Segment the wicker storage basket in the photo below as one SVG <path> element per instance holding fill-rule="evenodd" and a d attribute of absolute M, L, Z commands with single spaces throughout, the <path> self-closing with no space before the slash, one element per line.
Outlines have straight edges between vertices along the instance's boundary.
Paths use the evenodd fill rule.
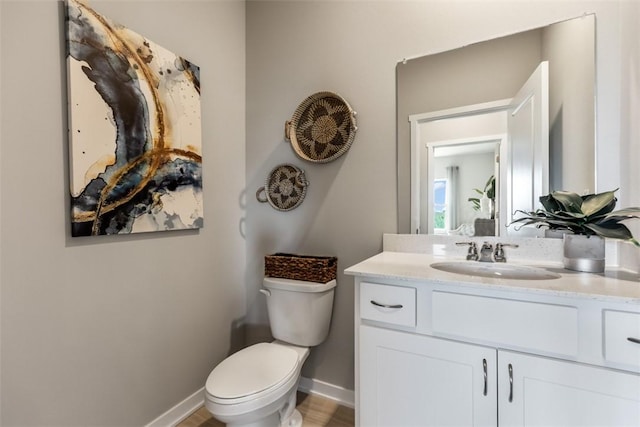
<path fill-rule="evenodd" d="M 336 278 L 337 268 L 337 258 L 325 256 L 310 256 L 282 253 L 276 253 L 274 254 L 265 256 L 265 276 L 270 277 L 282 278 L 322 283 L 326 283 Z"/>

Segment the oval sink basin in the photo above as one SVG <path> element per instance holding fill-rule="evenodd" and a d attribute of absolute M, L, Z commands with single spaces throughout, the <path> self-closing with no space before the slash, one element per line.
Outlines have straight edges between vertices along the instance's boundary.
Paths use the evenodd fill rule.
<path fill-rule="evenodd" d="M 442 271 L 473 276 L 506 279 L 529 280 L 547 280 L 561 278 L 559 274 L 541 268 L 518 265 L 497 263 L 488 263 L 473 261 L 452 261 L 448 262 L 442 262 L 432 263 L 431 267 Z"/>

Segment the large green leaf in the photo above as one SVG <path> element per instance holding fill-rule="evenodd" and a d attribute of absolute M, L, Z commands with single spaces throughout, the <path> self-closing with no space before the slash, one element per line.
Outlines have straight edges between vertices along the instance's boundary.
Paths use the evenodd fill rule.
<path fill-rule="evenodd" d="M 590 215 L 589 216 L 591 222 L 595 222 L 600 218 L 604 217 L 612 212 L 615 208 L 617 201 L 615 197 L 609 204 L 598 211 Z"/>
<path fill-rule="evenodd" d="M 539 199 L 540 202 L 547 211 L 552 212 L 558 211 L 562 210 L 562 205 L 559 204 L 558 201 L 554 198 L 552 194 L 547 194 L 549 195 L 541 196 Z"/>
<path fill-rule="evenodd" d="M 561 219 L 565 219 L 571 221 L 577 222 L 581 222 L 586 218 L 584 214 L 580 212 L 568 212 L 558 211 L 556 212 L 550 212 L 549 215 L 551 217 Z"/>
<path fill-rule="evenodd" d="M 626 218 L 627 219 L 636 218 L 640 218 L 640 216 L 639 216 L 635 214 L 640 214 L 640 207 L 629 207 L 612 212 L 606 215 L 607 217 L 618 216 L 622 216 Z"/>
<path fill-rule="evenodd" d="M 495 176 L 491 175 L 485 185 L 484 189 L 486 194 L 488 198 L 493 199 L 495 199 Z"/>
<path fill-rule="evenodd" d="M 562 205 L 564 211 L 568 212 L 581 213 L 582 211 L 581 207 L 582 203 L 582 198 L 578 194 L 570 192 L 562 191 L 556 191 L 551 194 L 558 203 Z"/>
<path fill-rule="evenodd" d="M 593 224 L 585 224 L 585 227 L 593 231 L 597 234 L 603 237 L 628 241 L 632 243 L 637 246 L 640 246 L 640 244 L 634 239 L 632 234 L 630 230 L 623 224 L 619 224 L 614 228 L 610 228 L 606 225 L 603 226 L 601 222 L 601 225 Z"/>
<path fill-rule="evenodd" d="M 593 194 L 586 196 L 582 202 L 581 211 L 587 216 L 602 214 L 610 212 L 614 209 L 617 200 L 614 195 L 614 191 L 609 191 L 597 194 Z"/>

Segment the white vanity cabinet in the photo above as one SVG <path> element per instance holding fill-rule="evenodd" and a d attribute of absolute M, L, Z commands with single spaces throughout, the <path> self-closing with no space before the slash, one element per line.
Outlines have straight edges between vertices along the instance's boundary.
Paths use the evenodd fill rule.
<path fill-rule="evenodd" d="M 356 423 L 362 427 L 387 426 L 640 426 L 640 342 L 640 306 L 633 303 L 514 289 L 503 286 L 495 287 L 469 286 L 464 284 L 361 276 L 355 277 L 356 355 Z"/>
<path fill-rule="evenodd" d="M 494 349 L 420 335 L 363 325 L 360 327 L 359 400 L 357 408 L 360 426 L 495 426 L 497 421 L 496 403 L 497 395 L 496 353 Z"/>
<path fill-rule="evenodd" d="M 498 424 L 502 426 L 562 426 L 566 427 L 603 426 L 627 426 L 631 427 L 640 425 L 640 377 L 636 374 L 577 363 L 507 351 L 498 350 Z"/>

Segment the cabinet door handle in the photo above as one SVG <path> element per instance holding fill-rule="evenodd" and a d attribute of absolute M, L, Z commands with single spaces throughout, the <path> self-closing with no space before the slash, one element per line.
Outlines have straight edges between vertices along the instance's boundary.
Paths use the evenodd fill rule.
<path fill-rule="evenodd" d="M 485 359 L 483 359 L 483 370 L 484 382 L 483 395 L 486 396 L 487 396 L 488 390 L 488 375 L 487 360 Z"/>
<path fill-rule="evenodd" d="M 511 364 L 508 365 L 509 383 L 509 394 L 508 401 L 511 402 L 513 401 L 513 368 Z"/>
<path fill-rule="evenodd" d="M 401 304 L 395 304 L 391 305 L 387 304 L 379 303 L 373 300 L 371 300 L 370 303 L 378 307 L 380 307 L 390 309 L 399 309 L 403 308 L 403 305 Z"/>
<path fill-rule="evenodd" d="M 640 344 L 640 338 L 630 337 L 628 337 L 627 340 L 631 342 L 636 344 Z"/>

